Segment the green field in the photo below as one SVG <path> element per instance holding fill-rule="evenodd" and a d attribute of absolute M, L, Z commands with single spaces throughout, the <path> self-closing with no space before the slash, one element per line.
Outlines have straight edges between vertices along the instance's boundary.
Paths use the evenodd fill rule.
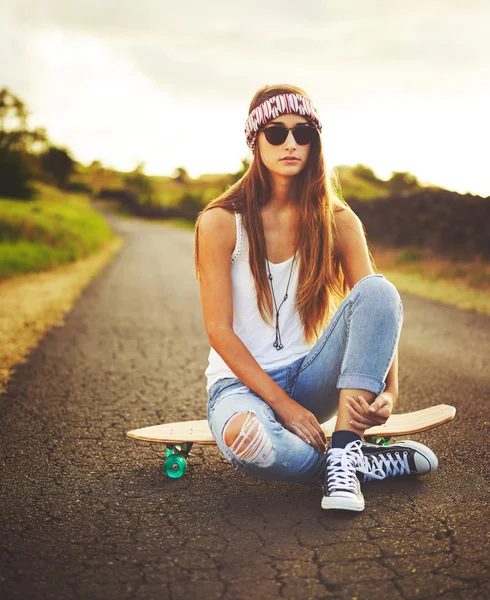
<path fill-rule="evenodd" d="M 87 195 L 66 193 L 47 185 L 36 183 L 38 194 L 36 200 L 26 201 L 0 198 L 0 280 L 26 273 L 51 269 L 62 264 L 75 261 L 96 251 L 113 237 L 113 231 L 100 213 L 93 208 Z"/>

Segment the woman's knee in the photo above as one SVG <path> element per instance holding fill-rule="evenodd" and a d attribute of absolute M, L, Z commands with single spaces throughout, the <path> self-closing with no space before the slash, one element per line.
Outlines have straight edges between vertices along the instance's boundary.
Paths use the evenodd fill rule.
<path fill-rule="evenodd" d="M 384 301 L 391 302 L 397 305 L 401 304 L 401 297 L 395 285 L 381 274 L 372 274 L 360 280 L 355 286 L 362 295 L 377 297 L 379 300 Z"/>
<path fill-rule="evenodd" d="M 252 463 L 257 466 L 264 467 L 270 466 L 274 463 L 275 457 L 275 453 L 270 436 L 266 429 L 257 417 L 253 411 L 235 413 L 227 422 L 224 427 L 222 436 L 225 444 L 240 461 L 247 463 Z"/>

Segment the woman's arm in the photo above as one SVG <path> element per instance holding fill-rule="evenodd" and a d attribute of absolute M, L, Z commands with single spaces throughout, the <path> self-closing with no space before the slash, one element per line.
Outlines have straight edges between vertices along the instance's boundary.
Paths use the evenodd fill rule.
<path fill-rule="evenodd" d="M 200 292 L 204 323 L 210 344 L 223 359 L 227 365 L 243 383 L 256 393 L 273 408 L 285 398 L 289 398 L 282 388 L 263 370 L 245 345 L 233 330 L 233 307 L 231 273 L 231 257 L 235 244 L 235 219 L 234 214 L 221 208 L 215 208 L 203 213 L 199 226 L 199 250 Z"/>
<path fill-rule="evenodd" d="M 350 290 L 361 279 L 366 276 L 374 273 L 372 267 L 369 256 L 368 248 L 361 220 L 356 214 L 347 209 L 335 213 L 337 232 L 337 248 L 340 258 L 343 272 Z M 389 371 L 386 377 L 386 386 L 384 391 L 392 395 L 394 403 L 398 396 L 398 348 L 396 348 L 395 354 Z"/>
<path fill-rule="evenodd" d="M 348 209 L 334 213 L 337 233 L 336 250 L 339 256 L 343 272 L 349 288 L 352 290 L 356 283 L 365 277 L 374 273 L 371 263 L 365 235 L 361 221 L 355 213 Z"/>

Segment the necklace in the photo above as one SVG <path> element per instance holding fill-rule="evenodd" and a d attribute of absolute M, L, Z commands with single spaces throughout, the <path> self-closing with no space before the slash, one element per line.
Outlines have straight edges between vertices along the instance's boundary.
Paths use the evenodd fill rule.
<path fill-rule="evenodd" d="M 276 312 L 276 337 L 273 345 L 278 351 L 283 349 L 279 326 L 279 313 L 280 309 L 288 297 L 288 290 L 291 277 L 296 256 L 296 252 L 293 258 L 291 268 L 284 298 L 279 307 L 277 305 L 273 288 L 272 283 L 273 279 L 272 275 L 270 271 L 269 263 L 267 260 L 266 262 L 269 274 L 268 277 L 270 281 L 271 290 L 275 308 Z"/>

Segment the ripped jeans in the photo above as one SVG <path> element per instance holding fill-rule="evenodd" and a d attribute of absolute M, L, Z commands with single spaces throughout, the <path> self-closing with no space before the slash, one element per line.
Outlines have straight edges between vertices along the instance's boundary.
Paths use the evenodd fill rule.
<path fill-rule="evenodd" d="M 320 424 L 338 413 L 339 389 L 347 388 L 368 390 L 378 395 L 386 388 L 385 380 L 395 354 L 403 323 L 403 305 L 396 287 L 381 274 L 371 274 L 358 281 L 339 306 L 325 330 L 307 355 L 287 365 L 265 371 L 290 397 L 314 414 Z M 239 379 L 226 377 L 215 382 L 209 390 L 207 410 L 209 426 L 221 452 L 236 470 L 258 479 L 286 481 L 307 484 L 317 483 L 323 478 L 327 454 L 322 454 L 297 435 L 284 428 L 277 420 L 273 409 Z M 224 433 L 229 420 L 239 413 L 250 413 L 234 443 L 229 448 L 224 441 Z"/>

